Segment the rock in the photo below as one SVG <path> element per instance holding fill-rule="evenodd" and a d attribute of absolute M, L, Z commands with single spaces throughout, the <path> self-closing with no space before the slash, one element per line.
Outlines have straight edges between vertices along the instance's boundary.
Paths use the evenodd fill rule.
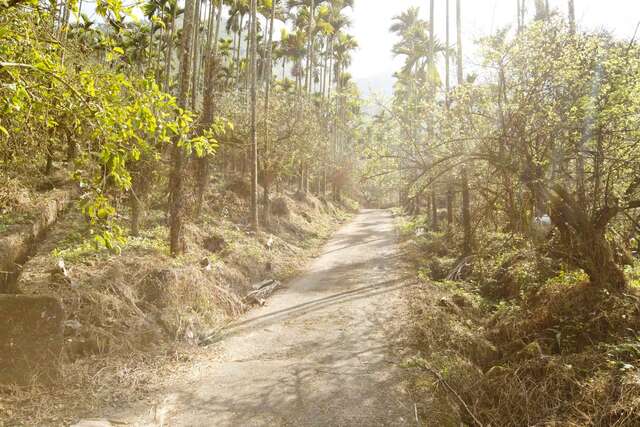
<path fill-rule="evenodd" d="M 71 280 L 69 275 L 69 271 L 66 267 L 65 263 L 63 259 L 59 259 L 56 264 L 51 270 L 51 278 L 52 282 L 57 283 L 66 283 L 71 284 Z"/>
<path fill-rule="evenodd" d="M 271 213 L 277 216 L 284 217 L 290 217 L 291 212 L 287 198 L 280 197 L 273 200 L 270 205 L 271 209 Z"/>
<path fill-rule="evenodd" d="M 66 335 L 75 334 L 76 334 L 81 330 L 82 326 L 82 325 L 78 320 L 72 319 L 74 320 L 68 320 L 64 322 L 64 326 L 66 331 L 67 331 Z"/>
<path fill-rule="evenodd" d="M 34 381 L 51 382 L 58 377 L 58 364 L 63 350 L 64 330 L 64 313 L 60 302 L 55 298 L 43 296 L 11 295 L 0 295 L 0 384 L 28 385 Z"/>

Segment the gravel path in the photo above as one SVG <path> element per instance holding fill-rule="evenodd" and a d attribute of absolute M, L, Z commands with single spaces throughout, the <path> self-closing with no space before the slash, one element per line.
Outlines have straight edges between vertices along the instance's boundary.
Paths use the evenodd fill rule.
<path fill-rule="evenodd" d="M 304 274 L 268 300 L 267 305 L 251 312 L 228 328 L 219 344 L 222 356 L 207 363 L 198 364 L 181 384 L 176 384 L 156 407 L 139 416 L 125 418 L 128 422 L 140 426 L 384 426 L 416 425 L 413 402 L 405 391 L 400 357 L 393 355 L 394 342 L 399 338 L 397 320 L 403 310 L 400 297 L 403 281 L 398 272 L 398 256 L 392 217 L 388 211 L 366 209 L 334 236 Z"/>

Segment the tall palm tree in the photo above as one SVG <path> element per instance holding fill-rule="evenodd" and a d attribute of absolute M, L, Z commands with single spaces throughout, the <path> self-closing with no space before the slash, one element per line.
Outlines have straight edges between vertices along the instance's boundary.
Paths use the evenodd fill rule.
<path fill-rule="evenodd" d="M 343 12 L 344 8 L 353 6 L 353 1 L 344 1 L 336 0 L 331 3 L 329 13 L 327 20 L 332 29 L 332 31 L 329 37 L 327 49 L 328 62 L 327 67 L 327 78 L 328 82 L 326 85 L 328 99 L 331 95 L 332 79 L 332 75 L 331 71 L 334 67 L 334 47 L 336 40 L 347 28 L 351 26 L 351 21 Z"/>
<path fill-rule="evenodd" d="M 318 6 L 329 1 L 330 0 L 289 0 L 289 8 L 300 8 L 301 10 L 299 16 L 306 20 L 306 31 L 307 53 L 304 82 L 305 86 L 305 91 L 311 93 L 312 65 L 315 45 L 314 41 L 315 19 Z"/>
<path fill-rule="evenodd" d="M 250 12 L 249 7 L 248 0 L 231 0 L 229 11 L 229 18 L 227 22 L 227 31 L 229 32 L 233 31 L 235 33 L 236 43 L 236 57 L 234 61 L 236 68 L 236 85 L 239 90 L 241 75 L 241 57 L 242 39 L 244 24 L 244 20 L 246 16 Z M 249 53 L 249 38 L 247 38 L 246 52 Z"/>
<path fill-rule="evenodd" d="M 412 7 L 395 17 L 390 30 L 396 33 L 400 36 L 400 40 L 394 45 L 392 50 L 395 55 L 405 57 L 405 64 L 398 76 L 404 76 L 409 83 L 415 82 L 418 83 L 428 83 L 435 86 L 439 78 L 435 64 L 435 56 L 440 53 L 444 52 L 445 48 L 436 38 L 431 36 L 431 24 L 419 18 L 419 8 Z"/>

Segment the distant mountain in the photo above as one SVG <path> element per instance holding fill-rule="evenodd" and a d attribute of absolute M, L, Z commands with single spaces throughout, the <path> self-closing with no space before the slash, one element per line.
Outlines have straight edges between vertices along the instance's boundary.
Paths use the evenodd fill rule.
<path fill-rule="evenodd" d="M 387 73 L 381 73 L 365 78 L 356 78 L 355 80 L 360 90 L 363 97 L 367 98 L 372 95 L 379 96 L 390 97 L 393 93 L 393 87 L 394 81 L 391 75 Z"/>

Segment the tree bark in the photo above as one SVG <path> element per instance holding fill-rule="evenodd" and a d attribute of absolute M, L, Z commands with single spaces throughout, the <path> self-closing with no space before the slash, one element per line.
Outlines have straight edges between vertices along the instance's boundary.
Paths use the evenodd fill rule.
<path fill-rule="evenodd" d="M 209 32 L 206 49 L 206 58 L 204 76 L 203 111 L 200 126 L 203 130 L 211 126 L 214 116 L 214 102 L 215 80 L 218 63 L 217 53 L 219 32 L 221 21 L 222 5 L 220 5 L 217 11 L 215 21 L 215 32 L 213 32 L 213 10 L 210 11 Z M 197 168 L 196 214 L 196 217 L 200 216 L 204 202 L 204 195 L 209 181 L 210 171 L 210 159 L 205 156 L 196 160 Z M 223 164 L 222 168 L 224 174 L 224 152 L 223 155 Z M 212 1 L 211 8 L 215 7 Z"/>
<path fill-rule="evenodd" d="M 570 30 L 571 34 L 575 34 L 576 30 L 576 26 L 575 7 L 574 0 L 568 0 L 568 7 L 569 11 L 568 13 Z"/>
<path fill-rule="evenodd" d="M 447 222 L 450 229 L 453 225 L 454 221 L 454 193 L 453 191 L 450 187 L 447 192 Z"/>
<path fill-rule="evenodd" d="M 431 198 L 432 218 L 432 227 L 434 231 L 437 231 L 439 228 L 438 213 L 437 196 L 435 191 L 434 190 L 431 194 Z"/>
<path fill-rule="evenodd" d="M 192 66 L 193 70 L 192 77 L 191 104 L 194 111 L 197 109 L 198 91 L 199 69 L 199 45 L 201 22 L 201 12 L 202 0 L 196 0 L 194 16 L 193 45 L 192 49 L 193 51 L 193 59 Z"/>
<path fill-rule="evenodd" d="M 257 90 L 256 86 L 257 57 L 257 36 L 256 32 L 257 28 L 257 0 L 251 0 L 251 21 L 250 40 L 251 44 L 250 69 L 251 125 L 251 197 L 250 220 L 251 225 L 254 231 L 259 232 L 257 197 L 258 160 L 257 139 Z"/>
<path fill-rule="evenodd" d="M 471 225 L 470 194 L 466 164 L 461 169 L 462 203 L 463 246 L 463 251 L 464 255 L 471 255 L 473 244 L 473 239 Z M 462 47 L 462 21 L 461 0 L 456 0 L 457 39 L 457 77 L 459 86 L 464 84 L 463 78 Z"/>
<path fill-rule="evenodd" d="M 457 80 L 459 85 L 463 84 L 463 68 L 462 35 L 462 27 L 461 4 L 461 0 L 456 0 L 456 11 L 457 33 Z"/>
<path fill-rule="evenodd" d="M 463 253 L 466 257 L 472 253 L 473 245 L 473 241 L 471 224 L 470 195 L 467 172 L 467 168 L 463 166 L 461 171 L 462 189 L 462 214 L 463 236 Z"/>
<path fill-rule="evenodd" d="M 264 116 L 265 127 L 264 131 L 265 135 L 265 153 L 263 157 L 264 173 L 264 192 L 263 199 L 264 209 L 263 220 L 266 226 L 270 224 L 270 195 L 269 193 L 272 179 L 274 175 L 268 158 L 270 151 L 269 128 L 269 112 L 270 93 L 273 67 L 272 60 L 272 51 L 275 15 L 275 0 L 272 0 L 270 19 L 269 32 L 266 63 L 264 75 L 265 81 L 265 109 Z"/>
<path fill-rule="evenodd" d="M 563 189 L 558 187 L 552 200 L 551 217 L 559 232 L 559 241 L 562 247 L 558 252 L 572 266 L 580 268 L 589 276 L 590 282 L 595 287 L 620 291 L 625 289 L 627 285 L 625 275 L 615 261 L 613 251 L 606 237 L 606 232 L 609 222 L 620 212 L 616 206 L 606 206 L 589 215 L 571 195 Z"/>
<path fill-rule="evenodd" d="M 446 45 L 445 52 L 445 105 L 447 112 L 449 109 L 449 103 L 450 81 L 450 55 L 449 51 L 450 45 L 450 0 L 446 0 L 446 23 L 445 30 L 446 34 L 445 45 Z"/>
<path fill-rule="evenodd" d="M 171 156 L 171 162 L 172 162 L 169 187 L 170 199 L 170 251 L 172 256 L 177 256 L 184 252 L 183 236 L 184 194 L 183 184 L 184 154 L 183 148 L 179 146 L 177 139 L 173 145 Z M 178 106 L 184 109 L 188 107 L 188 98 L 191 79 L 191 38 L 193 29 L 194 9 L 194 0 L 186 0 L 185 6 L 183 30 L 181 50 L 181 64 L 180 83 L 178 101 Z"/>
<path fill-rule="evenodd" d="M 308 52 L 305 76 L 305 91 L 311 94 L 311 84 L 312 74 L 311 65 L 313 54 L 313 31 L 315 15 L 315 0 L 311 0 L 308 28 L 307 31 L 307 38 L 308 36 L 307 45 L 308 45 L 307 52 Z"/>

